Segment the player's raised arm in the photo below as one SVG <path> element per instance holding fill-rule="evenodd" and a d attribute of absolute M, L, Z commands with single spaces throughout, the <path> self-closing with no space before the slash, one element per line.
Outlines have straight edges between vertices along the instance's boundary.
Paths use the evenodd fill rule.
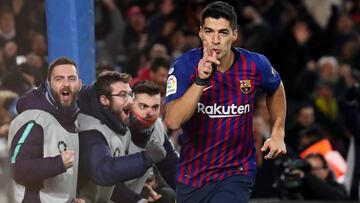
<path fill-rule="evenodd" d="M 173 100 L 166 104 L 165 109 L 165 121 L 168 128 L 173 129 L 178 129 L 182 124 L 190 119 L 193 115 L 196 109 L 198 102 L 203 91 L 207 86 L 212 75 L 212 63 L 219 64 L 221 63 L 216 57 L 216 53 L 211 51 L 206 43 L 204 43 L 203 56 L 199 62 L 197 68 L 197 72 L 196 77 L 194 82 L 185 92 L 182 96 L 177 99 Z M 181 83 L 181 78 L 178 78 L 177 81 Z M 184 68 L 189 68 L 187 67 L 181 67 Z"/>

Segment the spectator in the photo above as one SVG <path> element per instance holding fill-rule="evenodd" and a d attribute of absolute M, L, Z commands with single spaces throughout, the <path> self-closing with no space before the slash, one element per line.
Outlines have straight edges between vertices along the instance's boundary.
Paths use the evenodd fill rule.
<path fill-rule="evenodd" d="M 17 100 L 18 96 L 17 94 L 11 91 L 7 90 L 0 90 L 0 138 L 4 138 L 7 139 L 10 123 L 13 118 L 13 116 L 11 110 L 13 103 Z"/>
<path fill-rule="evenodd" d="M 302 180 L 299 190 L 302 195 L 304 199 L 313 200 L 347 200 L 345 189 L 342 185 L 336 182 L 334 176 L 329 168 L 325 159 L 321 154 L 310 154 L 305 157 L 305 161 L 311 165 L 305 169 L 295 169 L 290 173 L 293 175 L 298 175 Z"/>
<path fill-rule="evenodd" d="M 14 14 L 12 10 L 8 8 L 1 8 L 0 15 L 0 47 L 3 47 L 5 44 L 7 42 L 16 40 L 15 18 Z"/>
<path fill-rule="evenodd" d="M 315 88 L 313 102 L 314 107 L 315 111 L 315 115 L 317 123 L 323 128 L 325 132 L 327 137 L 332 140 L 333 147 L 337 150 L 344 156 L 346 155 L 345 144 L 349 136 L 348 133 L 349 133 L 343 123 L 341 112 L 339 110 L 339 103 L 334 94 L 333 86 L 327 81 L 318 81 L 318 82 Z"/>
<path fill-rule="evenodd" d="M 315 119 L 314 108 L 311 104 L 307 103 L 304 104 L 300 104 L 295 113 L 294 119 L 287 128 L 286 133 L 288 136 L 285 137 L 285 141 L 292 150 L 297 151 L 299 146 L 300 132 L 310 126 L 315 125 Z"/>
<path fill-rule="evenodd" d="M 143 66 L 144 60 L 142 51 L 148 44 L 148 34 L 146 30 L 146 20 L 141 8 L 138 6 L 133 6 L 128 9 L 127 13 L 127 17 L 128 23 L 125 28 L 125 32 L 123 41 L 124 47 L 128 57 L 123 71 L 135 77 L 139 67 Z"/>
<path fill-rule="evenodd" d="M 267 23 L 256 10 L 256 9 L 251 6 L 246 6 L 243 10 L 243 15 L 249 22 L 243 27 L 243 31 L 245 39 L 244 48 L 248 49 L 255 52 L 264 53 L 265 50 L 269 40 L 270 40 L 270 28 L 268 24 Z"/>
<path fill-rule="evenodd" d="M 149 69 L 144 69 L 140 72 L 138 77 L 134 78 L 131 82 L 132 86 L 133 85 L 140 81 L 146 80 L 150 80 L 154 82 L 158 85 L 159 85 L 161 92 L 161 96 L 164 97 L 165 95 L 166 88 L 167 76 L 170 64 L 169 60 L 165 58 L 159 57 L 154 60 L 151 65 Z"/>

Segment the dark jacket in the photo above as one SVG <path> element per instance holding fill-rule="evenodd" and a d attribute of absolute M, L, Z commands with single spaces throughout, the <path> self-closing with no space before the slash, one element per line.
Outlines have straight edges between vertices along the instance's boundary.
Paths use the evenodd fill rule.
<path fill-rule="evenodd" d="M 108 186 L 119 184 L 122 182 L 133 179 L 142 175 L 154 164 L 149 158 L 144 151 L 142 152 L 119 157 L 113 157 L 110 151 L 107 141 L 100 131 L 96 130 L 91 130 L 89 131 L 79 132 L 80 154 L 78 188 L 80 188 L 90 180 L 99 185 Z M 94 86 L 84 87 L 83 88 L 79 96 L 79 102 L 80 112 L 96 118 L 115 132 L 124 136 L 128 129 L 125 125 L 121 124 L 115 116 L 107 109 L 101 106 L 97 97 Z M 164 146 L 169 156 L 163 161 L 157 164 L 162 169 L 165 180 L 168 180 L 170 185 L 175 187 L 175 165 L 178 159 L 168 140 L 164 142 Z M 119 193 L 113 197 L 113 201 L 119 201 L 116 197 L 123 198 L 125 197 L 122 195 L 130 196 L 136 199 L 135 203 L 141 197 L 134 193 L 131 196 L 128 189 L 124 188 L 126 191 L 124 195 L 119 192 L 123 190 L 119 188 L 114 190 L 114 193 Z M 176 158 L 174 160 L 174 154 Z"/>
<path fill-rule="evenodd" d="M 16 158 L 16 162 L 12 164 L 14 180 L 19 184 L 23 185 L 26 188 L 24 200 L 27 202 L 40 202 L 39 193 L 40 190 L 43 186 L 43 181 L 65 172 L 66 171 L 61 156 L 49 157 L 44 158 L 43 152 L 44 138 L 44 130 L 40 125 L 35 123 L 21 147 L 21 149 Z M 25 94 L 20 98 L 16 106 L 18 115 L 27 110 L 36 109 L 51 113 L 66 131 L 74 133 L 77 129 L 75 123 L 77 115 L 78 109 L 75 105 L 72 109 L 63 109 L 59 107 L 50 94 L 47 93 L 47 90 L 43 85 Z M 14 154 L 15 147 L 23 133 L 27 125 L 23 125 L 17 132 L 12 140 L 9 152 L 10 157 Z"/>
<path fill-rule="evenodd" d="M 108 144 L 103 134 L 97 130 L 90 130 L 88 131 L 79 132 L 80 156 L 79 169 L 78 188 L 80 188 L 90 180 L 91 180 L 96 184 L 104 186 L 111 186 L 117 183 L 132 179 L 142 175 L 154 163 L 143 153 L 132 154 L 128 156 L 114 157 L 112 155 Z M 127 128 L 117 120 L 117 118 L 107 109 L 102 107 L 97 99 L 94 86 L 84 87 L 83 88 L 79 96 L 79 102 L 80 112 L 96 118 L 115 132 L 122 135 L 125 135 Z"/>

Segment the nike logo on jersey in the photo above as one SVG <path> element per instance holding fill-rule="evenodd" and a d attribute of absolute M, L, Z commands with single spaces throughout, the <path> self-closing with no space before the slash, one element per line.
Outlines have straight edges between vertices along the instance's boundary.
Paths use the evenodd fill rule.
<path fill-rule="evenodd" d="M 205 88 L 204 87 L 203 92 L 204 92 L 210 89 L 212 86 L 209 86 Z"/>

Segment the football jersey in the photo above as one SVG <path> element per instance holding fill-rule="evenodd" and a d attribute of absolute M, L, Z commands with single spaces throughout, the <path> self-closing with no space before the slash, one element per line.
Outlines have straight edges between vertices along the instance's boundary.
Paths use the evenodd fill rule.
<path fill-rule="evenodd" d="M 238 174 L 255 177 L 256 173 L 256 156 L 252 131 L 252 127 L 254 104 L 254 98 L 256 89 L 260 88 L 269 93 L 275 91 L 280 84 L 281 80 L 279 74 L 271 65 L 267 58 L 261 54 L 255 53 L 239 48 L 232 48 L 234 55 L 234 62 L 228 70 L 222 73 L 217 71 L 203 91 L 194 114 L 189 121 L 182 125 L 183 132 L 180 156 L 180 161 L 177 167 L 177 181 L 183 184 L 194 187 L 201 187 L 213 181 L 221 180 L 229 176 Z M 169 70 L 169 74 L 167 82 L 166 103 L 176 99 L 182 96 L 193 83 L 197 73 L 197 66 L 203 52 L 202 47 L 188 51 L 174 61 Z"/>

